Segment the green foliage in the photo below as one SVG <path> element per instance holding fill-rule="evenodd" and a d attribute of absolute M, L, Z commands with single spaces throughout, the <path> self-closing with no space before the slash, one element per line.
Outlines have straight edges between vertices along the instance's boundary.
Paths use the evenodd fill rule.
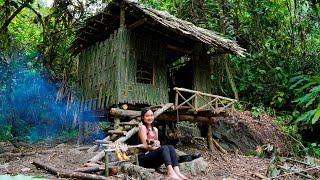
<path fill-rule="evenodd" d="M 61 136 L 58 138 L 63 140 L 66 141 L 73 140 L 77 138 L 79 134 L 79 130 L 77 129 L 68 129 L 70 130 L 63 131 Z"/>
<path fill-rule="evenodd" d="M 12 132 L 12 126 L 8 125 L 0 125 L 0 130 L 1 128 L 0 135 L 0 141 L 11 141 L 13 137 Z"/>
<path fill-rule="evenodd" d="M 290 79 L 291 84 L 290 88 L 294 93 L 296 98 L 292 102 L 297 104 L 297 109 L 301 112 L 300 116 L 296 119 L 296 122 L 304 124 L 314 124 L 319 121 L 320 113 L 320 76 L 316 75 L 311 77 L 306 75 L 298 75 Z"/>
<path fill-rule="evenodd" d="M 306 149 L 305 150 L 308 155 L 313 156 L 319 158 L 320 158 L 320 144 L 314 143 L 309 143 Z"/>

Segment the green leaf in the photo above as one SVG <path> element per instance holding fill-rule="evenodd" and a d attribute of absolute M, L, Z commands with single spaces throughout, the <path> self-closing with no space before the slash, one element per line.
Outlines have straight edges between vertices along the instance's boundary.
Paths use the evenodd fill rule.
<path fill-rule="evenodd" d="M 299 79 L 298 81 L 289 87 L 289 89 L 293 89 L 303 82 L 307 80 L 305 79 Z"/>
<path fill-rule="evenodd" d="M 320 109 L 317 109 L 317 111 L 313 117 L 311 121 L 312 124 L 314 124 L 319 120 L 320 114 Z"/>
<path fill-rule="evenodd" d="M 307 123 L 308 123 L 312 116 L 314 116 L 314 115 L 316 111 L 316 109 L 312 110 L 311 110 L 304 113 L 300 116 L 298 118 L 296 121 L 297 122 L 302 122 L 300 121 Z"/>
<path fill-rule="evenodd" d="M 320 85 L 314 87 L 309 91 L 316 93 L 320 92 Z"/>

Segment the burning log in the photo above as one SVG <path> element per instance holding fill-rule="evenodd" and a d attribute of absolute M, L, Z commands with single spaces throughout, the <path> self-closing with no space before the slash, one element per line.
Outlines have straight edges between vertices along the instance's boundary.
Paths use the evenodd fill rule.
<path fill-rule="evenodd" d="M 47 163 L 44 163 L 40 161 L 35 161 L 31 163 L 37 167 L 43 169 L 58 177 L 65 178 L 72 178 L 83 179 L 100 180 L 108 180 L 108 178 L 107 177 L 91 174 L 84 173 L 80 172 L 74 172 L 65 170 L 61 170 L 48 165 Z"/>

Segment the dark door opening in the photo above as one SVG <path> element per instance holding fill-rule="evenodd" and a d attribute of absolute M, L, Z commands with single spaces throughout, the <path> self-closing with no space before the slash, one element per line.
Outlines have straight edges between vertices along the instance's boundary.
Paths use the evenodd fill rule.
<path fill-rule="evenodd" d="M 168 49 L 167 58 L 168 75 L 169 97 L 169 102 L 175 102 L 175 94 L 176 92 L 172 89 L 175 87 L 190 89 L 193 89 L 193 65 L 191 61 L 189 56 L 184 54 L 169 50 Z M 190 94 L 186 93 L 182 93 L 182 94 L 185 98 L 189 98 Z"/>

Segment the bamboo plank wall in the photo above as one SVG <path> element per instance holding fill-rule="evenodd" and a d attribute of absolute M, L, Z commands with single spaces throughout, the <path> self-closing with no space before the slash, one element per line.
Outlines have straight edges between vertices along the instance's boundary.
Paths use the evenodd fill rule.
<path fill-rule="evenodd" d="M 89 111 L 94 110 L 101 109 L 105 108 L 108 104 L 112 104 L 116 103 L 115 99 L 111 97 L 116 97 L 116 85 L 115 81 L 116 71 L 116 64 L 118 55 L 120 51 L 119 46 L 118 48 L 119 42 L 117 41 L 118 37 L 118 33 L 116 30 L 109 38 L 103 42 L 96 43 L 96 44 L 86 49 L 80 53 L 79 57 L 78 74 L 79 86 L 81 90 L 81 101 L 79 109 L 81 111 Z"/>
<path fill-rule="evenodd" d="M 79 107 L 80 112 L 107 108 L 107 106 L 121 103 L 140 104 L 148 104 L 152 105 L 166 103 L 168 102 L 167 79 L 167 71 L 165 59 L 165 49 L 161 43 L 150 38 L 149 39 L 145 39 L 120 27 L 119 30 L 114 32 L 108 39 L 103 42 L 100 42 L 82 51 L 78 57 L 78 74 L 79 86 L 81 90 L 81 99 Z M 136 75 L 138 58 L 140 58 L 154 64 L 155 80 L 153 85 L 149 84 L 137 83 Z"/>
<path fill-rule="evenodd" d="M 164 46 L 161 42 L 154 39 L 150 36 L 144 35 L 144 37 L 126 30 L 122 30 L 120 34 L 121 42 L 124 43 L 120 45 L 124 51 L 120 54 L 120 79 L 118 93 L 119 94 L 118 99 L 118 103 L 143 104 L 155 105 L 158 104 L 167 103 L 169 100 L 168 94 L 167 73 L 167 69 L 165 59 L 165 50 Z M 141 59 L 153 65 L 154 77 L 154 84 L 149 84 L 137 83 L 137 79 L 136 75 L 137 71 L 137 59 Z"/>
<path fill-rule="evenodd" d="M 211 79 L 210 78 L 210 59 L 207 54 L 202 47 L 201 44 L 197 44 L 199 45 L 196 45 L 195 49 L 192 55 L 191 56 L 193 62 L 194 68 L 194 90 L 195 90 L 207 93 L 213 93 L 211 92 L 212 84 L 213 84 Z M 204 99 L 202 98 L 198 98 L 197 101 L 197 107 L 199 107 L 205 104 L 209 101 L 210 101 L 210 97 L 204 97 Z"/>

